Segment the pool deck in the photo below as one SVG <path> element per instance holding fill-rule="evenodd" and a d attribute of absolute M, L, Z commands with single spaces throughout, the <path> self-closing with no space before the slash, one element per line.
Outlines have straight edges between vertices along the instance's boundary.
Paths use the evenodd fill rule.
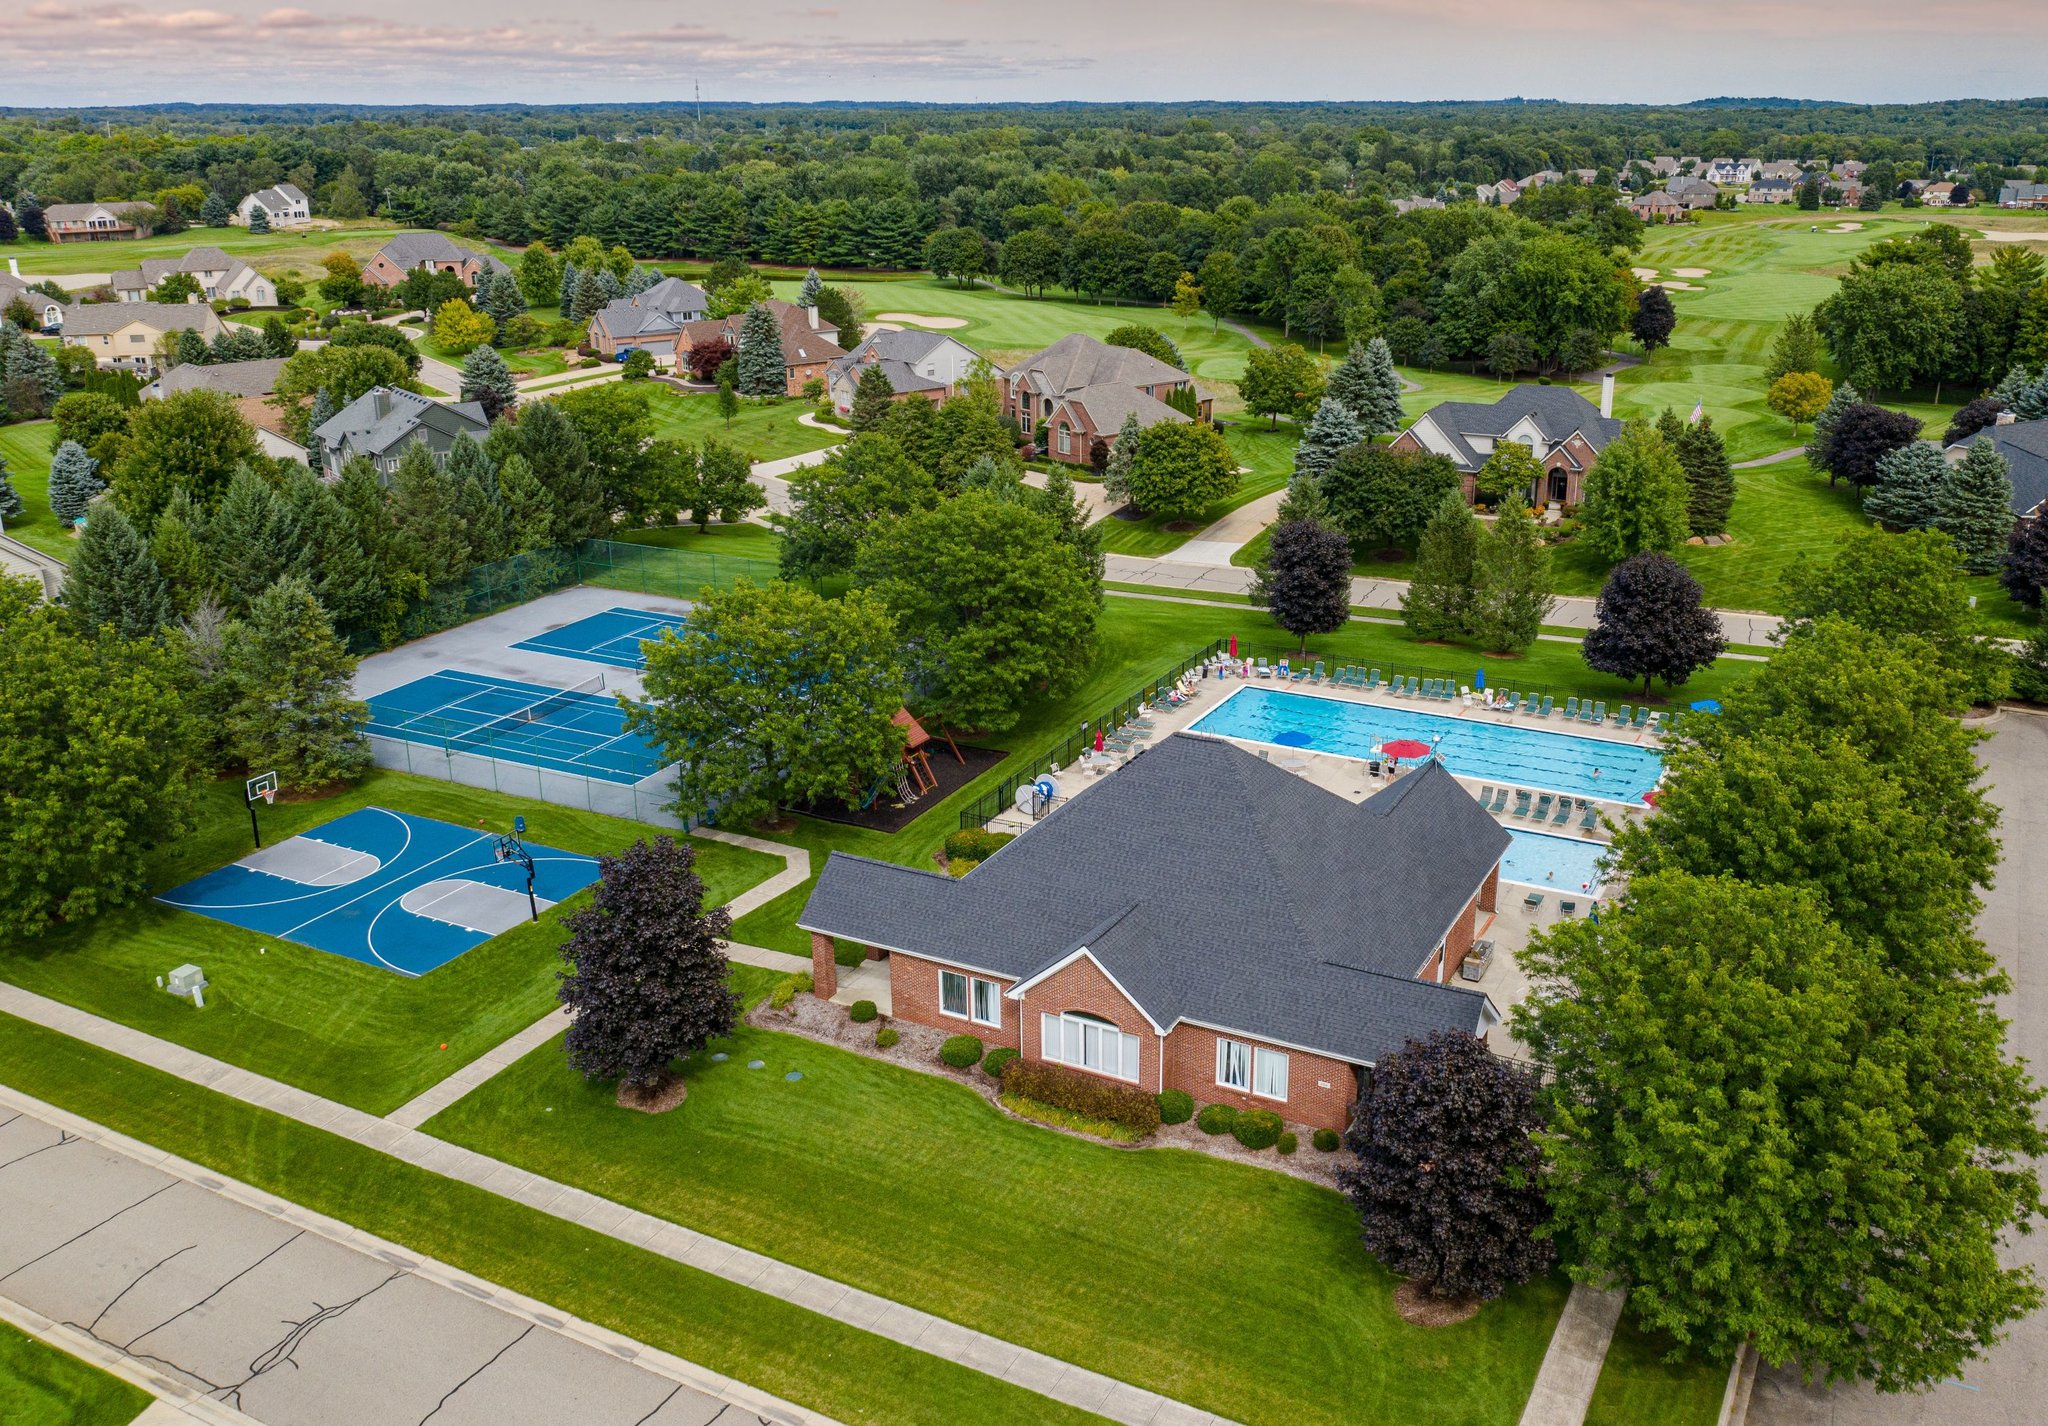
<path fill-rule="evenodd" d="M 1659 740 L 1649 731 L 1540 720 L 1489 710 L 1475 699 L 1429 700 L 1392 696 L 1383 688 L 1371 691 L 1307 683 L 1283 684 L 1274 679 L 1210 676 L 1196 681 L 1197 695 L 1185 705 L 1158 704 L 1148 716 L 1151 726 L 1134 752 L 1093 754 L 1050 775 L 1056 789 L 1053 806 L 1080 795 L 1166 736 L 1189 728 L 1243 686 L 1283 688 L 1325 698 L 1408 709 L 1483 723 L 1511 723 L 1520 728 L 1655 747 Z M 1502 881 L 1495 913 L 1482 913 L 1474 939 L 1493 939 L 1497 951 L 1481 982 L 1458 982 L 1487 993 L 1503 1012 L 1528 996 L 1529 982 L 1518 961 L 1533 931 L 1562 919 L 1556 890 Z M 1357 803 L 1389 784 L 1387 775 L 1373 776 L 1367 760 L 1228 737 L 1284 769 Z M 1609 832 L 1579 833 L 1575 821 L 1569 828 L 1538 827 L 1500 813 L 1501 826 L 1606 842 Z M 1031 817 L 1012 809 L 989 822 L 990 830 L 1021 833 L 1032 827 Z M 1604 818 L 1641 817 L 1648 811 L 1639 804 L 1595 800 Z M 1480 788 L 1500 782 L 1458 776 L 1458 782 L 1476 797 Z M 1543 892 L 1542 906 L 1530 909 L 1524 901 L 1531 889 Z M 1503 1035 L 1500 1048 L 1511 1056 L 1520 1053 L 1520 1045 Z M 1584 916 L 1591 902 L 1583 895 L 1576 897 L 1578 914 Z"/>

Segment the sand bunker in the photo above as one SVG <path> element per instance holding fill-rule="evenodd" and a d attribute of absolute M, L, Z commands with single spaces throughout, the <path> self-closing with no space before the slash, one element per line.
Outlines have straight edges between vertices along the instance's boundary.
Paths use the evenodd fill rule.
<path fill-rule="evenodd" d="M 1632 268 L 1633 274 L 1640 280 L 1644 282 L 1654 282 L 1660 273 L 1657 268 L 1636 266 Z"/>
<path fill-rule="evenodd" d="M 1672 270 L 1675 276 L 1681 278 L 1703 278 L 1709 275 L 1711 270 L 1697 267 L 1680 267 Z"/>
<path fill-rule="evenodd" d="M 1670 291 L 1701 291 L 1706 289 L 1698 285 L 1688 282 L 1676 280 L 1666 280 L 1652 284 Z"/>
<path fill-rule="evenodd" d="M 1839 222 L 1824 231 L 1835 233 L 1847 233 L 1862 230 L 1865 225 L 1861 222 L 1853 221 Z"/>
<path fill-rule="evenodd" d="M 2048 242 L 2048 229 L 2038 229 L 2027 231 L 1980 229 L 1982 239 L 1996 243 L 2001 242 Z"/>
<path fill-rule="evenodd" d="M 913 324 L 924 327 L 941 330 L 963 328 L 970 324 L 963 318 L 941 316 L 928 316 L 892 311 L 877 314 L 877 320 Z"/>

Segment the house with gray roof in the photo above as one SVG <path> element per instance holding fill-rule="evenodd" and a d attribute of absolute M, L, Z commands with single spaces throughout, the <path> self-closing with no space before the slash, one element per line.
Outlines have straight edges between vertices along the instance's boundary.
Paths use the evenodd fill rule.
<path fill-rule="evenodd" d="M 153 205 L 139 200 L 49 205 L 43 210 L 48 238 L 51 243 L 123 240 L 149 236 L 157 210 Z"/>
<path fill-rule="evenodd" d="M 981 355 L 947 334 L 914 329 L 881 329 L 870 334 L 845 356 L 829 364 L 826 375 L 828 397 L 841 415 L 851 412 L 854 393 L 865 367 L 879 366 L 889 381 L 895 399 L 921 398 L 939 404 L 950 398 Z"/>
<path fill-rule="evenodd" d="M 2027 520 L 2041 518 L 2048 503 L 2048 420 L 2012 421 L 2008 418 L 1947 449 L 1945 453 L 1951 462 L 1960 461 L 1970 444 L 1988 440 L 2006 460 L 2012 491 L 2011 510 L 2016 519 Z"/>
<path fill-rule="evenodd" d="M 2007 208 L 2048 208 L 2048 184 L 2022 181 L 2007 181 L 2001 185 L 1998 197 L 1999 206 Z"/>
<path fill-rule="evenodd" d="M 180 258 L 142 259 L 137 268 L 112 273 L 109 282 L 120 302 L 140 302 L 150 300 L 150 294 L 170 275 L 180 273 L 192 276 L 204 301 L 223 301 L 242 298 L 251 306 L 272 307 L 278 305 L 275 282 L 214 245 L 193 248 Z"/>
<path fill-rule="evenodd" d="M 1514 440 L 1527 446 L 1544 471 L 1533 489 L 1521 493 L 1538 510 L 1546 504 L 1576 505 L 1582 502 L 1584 478 L 1608 443 L 1623 432 L 1624 423 L 1611 417 L 1612 376 L 1604 377 L 1600 409 L 1575 391 L 1562 386 L 1516 385 L 1494 403 L 1442 402 L 1420 416 L 1392 442 L 1391 449 L 1447 455 L 1463 475 L 1466 499 L 1475 499 L 1476 476 L 1498 446 Z"/>
<path fill-rule="evenodd" d="M 893 1015 L 1155 1093 L 1178 1088 L 1202 1101 L 1268 1109 L 1309 1128 L 1345 1129 L 1363 1077 L 1382 1056 L 1440 1030 L 1485 1036 L 1500 1020 L 1488 996 L 1452 983 L 1481 913 L 1493 909 L 1508 833 L 1434 761 L 1356 804 L 1222 740 L 1181 732 L 1075 796 L 962 877 L 834 852 L 797 921 L 812 936 L 814 993 L 828 1000 L 837 987 L 836 944 L 846 940 L 887 962 Z"/>
<path fill-rule="evenodd" d="M 323 474 L 330 479 L 338 478 L 347 461 L 360 455 L 374 462 L 381 483 L 388 485 L 408 445 L 424 444 L 438 463 L 444 463 L 455 438 L 465 434 L 480 442 L 489 434 L 490 422 L 482 406 L 476 402 L 444 403 L 402 389 L 378 386 L 351 403 L 315 430 L 323 445 Z"/>
<path fill-rule="evenodd" d="M 1047 457 L 1070 464 L 1089 464 L 1097 441 L 1106 449 L 1112 447 L 1127 415 L 1136 414 L 1141 427 L 1191 418 L 1165 401 L 1177 391 L 1193 391 L 1200 420 L 1211 420 L 1213 402 L 1196 388 L 1190 374 L 1136 349 L 1108 345 L 1091 336 L 1076 333 L 1065 337 L 1012 367 L 1001 382 L 1005 411 L 1027 432 L 1044 422 Z"/>
<path fill-rule="evenodd" d="M 496 256 L 461 247 L 441 232 L 428 230 L 399 232 L 363 267 L 362 276 L 365 282 L 384 288 L 397 287 L 411 272 L 423 268 L 454 273 L 473 289 L 483 272 L 504 273 L 510 269 Z"/>
<path fill-rule="evenodd" d="M 53 329 L 61 326 L 70 306 L 67 300 L 55 297 L 31 285 L 31 280 L 12 273 L 0 272 L 0 312 L 18 299 L 28 305 L 34 315 L 33 327 L 44 329 Z"/>
<path fill-rule="evenodd" d="M 240 226 L 248 226 L 254 208 L 262 207 L 272 228 L 305 226 L 311 219 L 308 196 L 294 184 L 285 182 L 246 195 L 239 203 L 231 221 Z"/>
<path fill-rule="evenodd" d="M 224 329 L 221 321 L 210 306 L 200 303 L 117 302 L 113 303 L 81 303 L 65 307 L 61 341 L 64 346 L 80 346 L 92 352 L 99 367 L 153 374 L 160 368 L 166 336 L 190 330 L 209 342 Z"/>
<path fill-rule="evenodd" d="M 710 299 L 702 287 L 675 277 L 666 277 L 637 295 L 612 301 L 591 317 L 588 334 L 591 347 L 603 358 L 614 358 L 627 351 L 643 349 L 664 359 L 673 358 L 676 339 L 685 325 L 705 319 Z"/>

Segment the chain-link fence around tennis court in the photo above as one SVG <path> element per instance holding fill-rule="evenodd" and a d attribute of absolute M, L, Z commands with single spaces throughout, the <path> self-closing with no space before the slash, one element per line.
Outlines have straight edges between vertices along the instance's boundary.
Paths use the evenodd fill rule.
<path fill-rule="evenodd" d="M 396 738 L 372 732 L 369 739 L 377 766 L 443 781 L 533 799 L 568 808 L 597 812 L 663 827 L 688 828 L 696 824 L 696 818 L 681 818 L 668 807 L 673 798 L 673 769 L 664 769 L 636 783 L 628 784 L 495 757 L 450 738 L 428 741 Z"/>
<path fill-rule="evenodd" d="M 775 561 L 660 546 L 592 539 L 584 542 L 575 553 L 576 582 L 631 592 L 686 600 L 695 598 L 704 588 L 726 589 L 742 578 L 759 586 L 779 577 L 779 568 Z"/>

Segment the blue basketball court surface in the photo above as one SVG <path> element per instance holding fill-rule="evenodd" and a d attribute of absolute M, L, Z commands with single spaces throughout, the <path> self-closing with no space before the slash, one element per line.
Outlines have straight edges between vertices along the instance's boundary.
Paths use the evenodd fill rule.
<path fill-rule="evenodd" d="M 445 669 L 368 698 L 370 734 L 627 785 L 652 777 L 664 764 L 657 748 L 625 727 L 625 713 L 613 696 L 603 691 L 602 674 L 570 690 L 493 678 Z"/>
<path fill-rule="evenodd" d="M 246 929 L 413 976 L 424 975 L 473 946 L 530 919 L 523 866 L 495 859 L 495 834 L 379 808 L 362 808 L 183 884 L 157 900 Z M 543 911 L 598 879 L 597 859 L 527 842 L 535 867 L 535 894 Z"/>
<path fill-rule="evenodd" d="M 512 647 L 623 668 L 640 669 L 646 665 L 641 643 L 658 639 L 667 630 L 681 631 L 687 625 L 687 616 L 626 607 L 613 607 L 512 645 Z"/>

